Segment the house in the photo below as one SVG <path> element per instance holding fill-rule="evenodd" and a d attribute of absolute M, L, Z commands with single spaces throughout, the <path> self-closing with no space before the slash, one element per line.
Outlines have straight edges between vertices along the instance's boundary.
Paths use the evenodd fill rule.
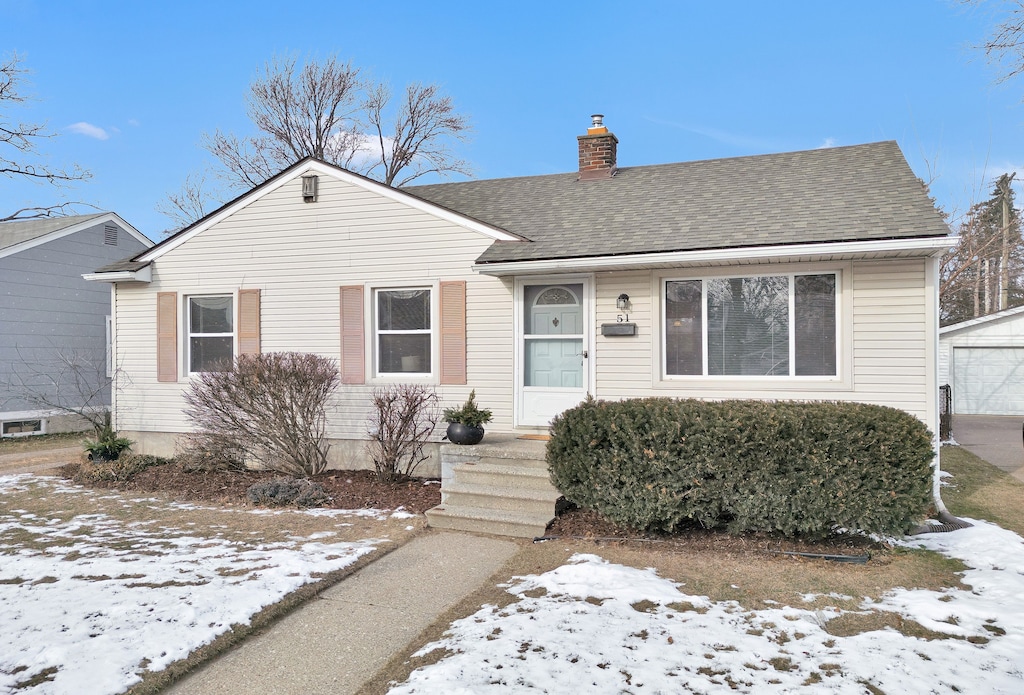
<path fill-rule="evenodd" d="M 116 427 L 142 451 L 170 455 L 180 434 L 189 431 L 181 396 L 191 376 L 218 358 L 258 351 L 309 351 L 338 359 L 343 381 L 330 416 L 333 466 L 365 467 L 363 448 L 372 390 L 387 383 L 412 382 L 434 386 L 446 406 L 461 403 L 474 388 L 480 405 L 493 410 L 492 433 L 542 434 L 553 417 L 590 394 L 606 400 L 641 396 L 846 400 L 891 405 L 916 415 L 937 433 L 938 258 L 955 241 L 895 142 L 676 164 L 618 167 L 618 140 L 598 118 L 577 141 L 580 167 L 572 173 L 392 188 L 319 161 L 305 159 L 156 246 L 90 276 L 115 283 L 116 356 L 126 378 L 116 391 Z"/>
<path fill-rule="evenodd" d="M 952 389 L 952 413 L 960 414 L 1024 415 L 1024 305 L 955 324 L 939 329 L 939 384 L 949 384 Z"/>
<path fill-rule="evenodd" d="M 152 242 L 113 212 L 84 215 L 0 222 L 0 432 L 3 436 L 81 430 L 84 423 L 61 408 L 110 407 L 109 324 L 112 291 L 106 287 L 85 281 L 82 276 L 99 266 L 152 247 Z"/>

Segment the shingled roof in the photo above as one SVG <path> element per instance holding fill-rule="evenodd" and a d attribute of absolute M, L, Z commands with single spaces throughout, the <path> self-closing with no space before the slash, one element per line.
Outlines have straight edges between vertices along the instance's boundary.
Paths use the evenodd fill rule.
<path fill-rule="evenodd" d="M 33 240 L 70 227 L 92 219 L 98 219 L 108 213 L 95 213 L 93 214 L 34 219 L 14 220 L 0 223 L 0 249 L 7 248 L 24 242 Z"/>
<path fill-rule="evenodd" d="M 403 187 L 403 191 L 529 239 L 531 243 L 495 241 L 478 259 L 478 263 L 507 262 L 813 243 L 944 237 L 950 232 L 894 140 L 870 144 L 757 156 L 646 166 L 620 167 L 612 178 L 580 182 L 576 173 Z"/>

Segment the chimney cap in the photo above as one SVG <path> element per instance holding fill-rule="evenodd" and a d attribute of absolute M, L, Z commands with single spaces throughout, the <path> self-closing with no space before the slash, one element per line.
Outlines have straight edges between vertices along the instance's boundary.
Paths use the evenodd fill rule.
<path fill-rule="evenodd" d="M 592 124 L 587 130 L 587 135 L 599 135 L 606 134 L 609 132 L 607 127 L 603 123 L 604 114 L 594 114 L 591 116 Z"/>

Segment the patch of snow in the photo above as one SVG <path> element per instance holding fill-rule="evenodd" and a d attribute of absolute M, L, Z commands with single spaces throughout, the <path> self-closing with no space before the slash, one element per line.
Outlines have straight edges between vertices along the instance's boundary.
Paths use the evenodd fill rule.
<path fill-rule="evenodd" d="M 716 602 L 681 592 L 679 584 L 657 576 L 656 572 L 612 564 L 594 555 L 575 555 L 569 563 L 544 574 L 518 577 L 505 588 L 519 599 L 505 608 L 486 606 L 470 617 L 454 622 L 442 639 L 417 652 L 418 657 L 443 649 L 452 654 L 413 672 L 406 683 L 394 686 L 390 693 L 514 693 L 530 690 L 553 692 L 699 692 L 782 693 L 804 688 L 833 693 L 864 693 L 866 683 L 888 693 L 985 692 L 1015 694 L 1024 691 L 1024 543 L 1020 537 L 993 524 L 975 521 L 975 527 L 950 533 L 916 537 L 904 543 L 958 558 L 970 567 L 962 576 L 969 588 L 937 591 L 896 589 L 875 600 L 865 600 L 858 611 L 889 611 L 949 637 L 927 640 L 906 636 L 891 628 L 844 637 L 830 635 L 823 626 L 845 612 L 835 608 L 811 611 L 788 607 L 748 610 L 733 601 Z"/>
<path fill-rule="evenodd" d="M 356 542 L 324 542 L 332 533 L 324 532 L 268 544 L 256 536 L 249 543 L 227 540 L 208 528 L 205 533 L 145 523 L 126 524 L 105 514 L 81 514 L 65 521 L 0 507 L 0 676 L 0 692 L 17 692 L 21 695 L 104 695 L 119 693 L 138 681 L 144 668 L 160 670 L 229 629 L 234 624 L 247 624 L 253 614 L 322 574 L 346 567 L 374 549 L 381 539 L 368 539 Z M 50 681 L 15 691 L 15 685 L 49 668 L 57 668 Z M 27 481 L 0 478 L 0 493 L 28 488 Z M 46 483 L 37 478 L 31 486 L 52 486 L 54 492 L 71 493 L 58 482 Z"/>

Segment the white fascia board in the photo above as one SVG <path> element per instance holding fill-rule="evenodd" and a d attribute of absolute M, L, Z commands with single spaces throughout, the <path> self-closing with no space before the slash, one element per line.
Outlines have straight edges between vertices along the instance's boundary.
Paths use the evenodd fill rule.
<path fill-rule="evenodd" d="M 153 246 L 154 242 L 149 239 L 115 213 L 105 213 L 85 220 L 70 226 L 56 230 L 45 235 L 21 242 L 0 250 L 0 258 L 13 255 L 76 233 L 100 224 L 108 222 L 114 222 L 126 230 L 132 236 L 142 243 L 148 248 Z"/>
<path fill-rule="evenodd" d="M 939 333 L 943 335 L 956 332 L 964 329 L 1010 317 L 1024 313 L 1024 306 L 1017 307 L 978 317 L 940 328 Z"/>
<path fill-rule="evenodd" d="M 475 264 L 472 269 L 479 274 L 494 276 L 551 272 L 612 270 L 655 265 L 681 265 L 711 263 L 735 263 L 745 261 L 794 260 L 800 257 L 830 256 L 851 258 L 902 252 L 928 257 L 941 255 L 957 244 L 959 237 L 931 237 L 910 239 L 843 242 L 827 242 L 811 244 L 689 251 L 578 258 L 569 258 L 529 261 Z"/>
<path fill-rule="evenodd" d="M 151 282 L 151 266 L 147 266 L 135 271 L 119 271 L 99 273 L 88 273 L 81 276 L 85 281 L 104 282 L 116 282 L 131 281 L 147 283 Z"/>
<path fill-rule="evenodd" d="M 292 172 L 258 188 L 245 195 L 185 233 L 148 253 L 137 257 L 137 261 L 148 262 L 158 258 L 254 202 L 301 176 L 314 173 L 330 177 L 374 193 L 497 240 L 508 241 L 524 241 L 520 237 L 428 202 L 397 189 L 351 173 L 343 169 L 315 161 L 311 161 Z"/>

